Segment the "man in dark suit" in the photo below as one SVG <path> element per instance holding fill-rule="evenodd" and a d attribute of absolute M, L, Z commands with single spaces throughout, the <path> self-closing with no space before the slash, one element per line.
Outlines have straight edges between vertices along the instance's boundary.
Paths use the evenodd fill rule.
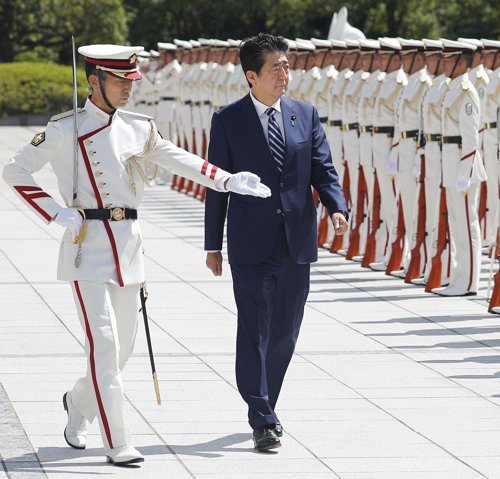
<path fill-rule="evenodd" d="M 222 272 L 222 246 L 224 225 L 227 213 L 227 232 L 228 254 L 238 315 L 236 363 L 236 376 L 239 392 L 248 405 L 248 415 L 256 450 L 264 450 L 279 447 L 282 430 L 275 408 L 285 373 L 293 354 L 302 319 L 310 281 L 310 263 L 317 261 L 317 221 L 311 186 L 316 189 L 322 202 L 329 210 L 336 234 L 342 234 L 348 229 L 346 203 L 332 162 L 329 148 L 316 109 L 312 106 L 284 97 L 289 80 L 288 45 L 283 38 L 262 33 L 243 42 L 240 48 L 241 63 L 251 90 L 245 97 L 213 114 L 208 157 L 210 162 L 230 172 L 250 170 L 272 189 L 272 197 L 265 199 L 207 192 L 205 216 L 205 246 L 208 268 L 218 277 Z"/>

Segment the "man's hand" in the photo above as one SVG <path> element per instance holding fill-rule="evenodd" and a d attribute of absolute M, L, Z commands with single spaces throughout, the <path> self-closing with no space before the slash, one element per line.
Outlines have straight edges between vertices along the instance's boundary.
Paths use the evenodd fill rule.
<path fill-rule="evenodd" d="M 221 276 L 222 274 L 222 256 L 221 252 L 208 252 L 206 258 L 206 264 L 207 266 L 212 272 L 215 276 Z"/>
<path fill-rule="evenodd" d="M 67 228 L 73 238 L 78 236 L 82 227 L 83 222 L 83 218 L 77 209 L 73 208 L 61 208 L 53 219 L 53 221 L 57 224 Z"/>
<path fill-rule="evenodd" d="M 271 190 L 265 185 L 260 182 L 260 178 L 256 175 L 252 173 L 244 171 L 232 175 L 227 181 L 225 185 L 228 191 L 229 191 L 243 195 L 249 195 L 264 198 L 271 196 Z"/>
<path fill-rule="evenodd" d="M 333 223 L 334 229 L 336 235 L 343 235 L 348 229 L 348 222 L 344 216 L 341 212 L 336 212 L 334 213 L 333 213 L 331 218 Z"/>

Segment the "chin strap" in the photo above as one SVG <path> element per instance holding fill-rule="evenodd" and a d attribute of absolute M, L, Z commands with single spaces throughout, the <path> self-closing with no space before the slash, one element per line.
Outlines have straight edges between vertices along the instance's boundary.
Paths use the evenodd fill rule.
<path fill-rule="evenodd" d="M 454 78 L 454 73 L 458 64 L 460 60 L 460 55 L 456 55 L 456 60 L 452 70 L 449 76 L 450 78 Z"/>
<path fill-rule="evenodd" d="M 104 74 L 102 70 L 98 69 L 97 71 L 97 75 L 100 89 L 101 90 L 101 94 L 107 106 L 113 110 L 116 110 L 116 107 L 112 105 L 108 98 L 107 98 L 104 87 L 103 80 Z"/>

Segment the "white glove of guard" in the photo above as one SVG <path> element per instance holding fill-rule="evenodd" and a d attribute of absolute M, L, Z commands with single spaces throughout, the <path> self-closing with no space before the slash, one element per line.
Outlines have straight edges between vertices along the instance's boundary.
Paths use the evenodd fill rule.
<path fill-rule="evenodd" d="M 459 192 L 466 193 L 470 187 L 471 183 L 470 178 L 462 177 L 458 176 L 456 180 L 456 190 Z"/>
<path fill-rule="evenodd" d="M 244 171 L 232 175 L 228 180 L 226 186 L 227 190 L 242 195 L 249 195 L 264 198 L 271 196 L 271 190 L 265 185 L 260 182 L 260 178 L 256 175 L 252 173 Z"/>
<path fill-rule="evenodd" d="M 83 224 L 83 220 L 82 216 L 77 209 L 73 208 L 61 208 L 53 219 L 54 222 L 61 226 L 68 228 L 72 237 L 77 237 L 79 234 Z"/>
<path fill-rule="evenodd" d="M 387 171 L 390 176 L 394 176 L 396 174 L 397 170 L 397 162 L 395 161 L 389 160 L 387 166 Z"/>
<path fill-rule="evenodd" d="M 412 169 L 412 175 L 417 179 L 421 178 L 420 177 L 421 171 L 421 166 L 420 162 L 415 162 Z"/>

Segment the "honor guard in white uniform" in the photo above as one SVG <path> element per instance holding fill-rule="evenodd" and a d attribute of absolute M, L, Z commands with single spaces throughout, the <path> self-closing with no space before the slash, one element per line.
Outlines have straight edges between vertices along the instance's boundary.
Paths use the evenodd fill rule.
<path fill-rule="evenodd" d="M 58 279 L 70 281 L 79 318 L 84 331 L 87 360 L 87 372 L 62 398 L 69 417 L 64 436 L 70 446 L 79 449 L 86 448 L 86 424 L 97 416 L 108 461 L 120 465 L 144 461 L 143 457 L 132 445 L 125 419 L 124 394 L 121 373 L 133 349 L 138 324 L 139 290 L 145 279 L 142 241 L 137 212 L 147 178 L 147 164 L 152 163 L 220 191 L 235 189 L 241 193 L 265 196 L 269 194 L 256 176 L 245 172 L 241 175 L 232 175 L 185 151 L 159 136 L 152 118 L 122 110 L 129 99 L 132 81 L 141 78 L 136 59 L 142 47 L 107 45 L 89 45 L 78 49 L 84 58 L 87 76 L 92 92 L 83 109 L 67 112 L 52 118 L 43 132 L 37 134 L 31 142 L 15 153 L 3 171 L 3 178 L 38 217 L 47 224 L 55 223 L 66 228 L 60 247 L 58 271 Z M 60 193 L 66 204 L 62 206 L 38 186 L 33 175 L 49 162 L 56 176 Z"/>
<path fill-rule="evenodd" d="M 342 119 L 343 111 L 343 100 L 346 88 L 348 84 L 348 80 L 354 73 L 352 69 L 359 56 L 358 44 L 353 44 L 349 45 L 344 41 L 331 40 L 332 48 L 335 53 L 334 58 L 338 63 L 334 65 L 339 72 L 337 77 L 330 90 L 328 124 L 329 144 L 331 145 L 332 161 L 339 176 L 348 207 L 351 208 L 351 196 L 349 172 L 345 163 L 343 143 Z M 348 246 L 348 235 L 342 235 L 333 239 L 332 246 L 329 251 L 346 255 Z"/>
<path fill-rule="evenodd" d="M 483 104 L 484 108 L 483 116 L 484 122 L 483 142 L 484 162 L 487 178 L 486 225 L 486 239 L 485 244 L 490 245 L 496 240 L 498 232 L 500 212 L 499 207 L 499 184 L 498 179 L 499 171 L 498 148 L 498 135 L 497 112 L 500 105 L 500 41 L 495 41 L 486 39 L 482 39 L 483 47 L 484 64 L 486 68 L 493 70 L 490 76 L 490 81 L 487 87 Z"/>
<path fill-rule="evenodd" d="M 310 45 L 306 42 L 298 41 L 293 40 L 293 43 L 296 49 L 295 60 L 293 68 L 290 73 L 290 77 L 289 86 L 287 90 L 287 95 L 294 99 L 298 99 L 300 95 L 301 85 L 305 75 L 308 58 L 312 49 Z"/>
<path fill-rule="evenodd" d="M 175 109 L 177 93 L 175 88 L 176 84 L 176 76 L 182 70 L 176 56 L 177 45 L 166 42 L 158 42 L 157 44 L 160 55 L 160 68 L 157 73 L 156 81 L 158 96 L 158 102 L 155 120 L 158 130 L 162 136 L 177 145 L 177 130 L 174 123 L 175 115 Z M 160 169 L 157 180 L 157 184 L 165 184 L 169 176 L 165 170 Z"/>
<path fill-rule="evenodd" d="M 419 264 L 414 266 L 415 272 L 409 279 L 412 284 L 423 285 L 427 282 L 431 269 L 432 259 L 436 252 L 439 211 L 440 191 L 441 173 L 441 111 L 444 98 L 448 89 L 449 78 L 443 73 L 442 50 L 442 42 L 438 40 L 424 39 L 426 62 L 428 73 L 433 76 L 432 84 L 427 90 L 421 102 L 421 139 L 415 160 L 413 173 L 419 181 L 419 196 L 416 201 L 416 208 L 420 211 L 419 199 L 424 187 L 425 203 L 424 218 L 418 210 L 414 216 L 415 225 L 413 229 L 417 236 L 419 231 L 424 228 L 423 249 L 415 253 L 420 255 Z M 443 242 L 439 260 L 442 267 L 440 276 L 438 280 L 439 285 L 444 284 L 449 273 L 449 247 L 448 242 Z M 419 239 L 414 235 L 412 244 Z M 425 162 L 422 165 L 422 154 Z M 411 261 L 415 261 L 413 255 Z"/>
<path fill-rule="evenodd" d="M 480 99 L 480 114 L 479 145 L 479 149 L 484 162 L 483 142 L 484 126 L 485 94 L 490 80 L 488 72 L 483 63 L 483 45 L 481 40 L 470 38 L 465 38 L 459 37 L 457 40 L 462 42 L 469 43 L 476 46 L 470 71 L 468 73 L 469 79 L 472 83 L 477 91 Z M 483 250 L 485 254 L 489 254 L 490 244 L 488 226 L 491 221 L 488 220 L 489 214 L 487 203 L 487 182 L 483 182 L 480 186 L 480 190 L 478 204 L 478 212 L 481 231 L 481 235 Z"/>
<path fill-rule="evenodd" d="M 411 248 L 415 231 L 413 231 L 414 217 L 417 195 L 417 185 L 413 171 L 417 148 L 420 137 L 420 108 L 423 96 L 431 85 L 431 78 L 426 69 L 424 51 L 425 47 L 423 42 L 419 40 L 409 40 L 400 38 L 403 67 L 408 76 L 407 83 L 402 91 L 397 104 L 395 136 L 391 156 L 389 167 L 389 174 L 394 175 L 397 194 L 399 198 L 398 207 L 402 210 L 402 214 L 396 221 L 402 218 L 404 225 L 398 225 L 398 229 L 404 228 L 404 232 L 400 230 L 400 235 L 403 242 L 402 255 L 400 260 L 394 263 L 392 272 L 401 277 L 405 277 L 410 262 Z"/>
<path fill-rule="evenodd" d="M 398 40 L 384 37 L 379 39 L 381 47 L 379 51 L 381 57 L 380 68 L 387 74 L 382 80 L 382 85 L 375 101 L 373 121 L 373 132 L 372 141 L 374 166 L 380 191 L 380 223 L 376 236 L 376 244 L 383 244 L 385 248 L 385 259 L 379 263 L 370 263 L 370 268 L 379 271 L 385 271 L 391 251 L 392 227 L 392 219 L 396 201 L 395 187 L 393 177 L 389 174 L 388 165 L 392 147 L 395 127 L 395 111 L 397 107 L 397 102 L 407 81 L 407 77 L 401 66 L 401 58 L 400 54 L 401 46 Z"/>
<path fill-rule="evenodd" d="M 241 40 L 227 39 L 230 46 L 229 57 L 234 66 L 232 74 L 229 76 L 227 84 L 227 98 L 228 104 L 232 103 L 240 98 L 240 84 L 242 79 L 246 81 L 242 68 L 237 68 L 240 64 L 239 51 L 239 47 L 241 43 Z"/>
<path fill-rule="evenodd" d="M 476 295 L 478 287 L 481 262 L 481 245 L 480 230 L 477 209 L 479 186 L 486 176 L 479 148 L 480 102 L 479 96 L 468 76 L 467 72 L 472 64 L 473 53 L 476 47 L 469 43 L 459 42 L 443 39 L 445 67 L 449 68 L 450 83 L 449 90 L 444 99 L 442 111 L 442 183 L 445 188 L 449 224 L 452 243 L 452 266 L 449 286 L 434 288 L 432 292 L 445 296 L 453 296 Z"/>
<path fill-rule="evenodd" d="M 300 84 L 300 88 L 294 97 L 300 101 L 314 104 L 314 95 L 316 84 L 320 79 L 320 69 L 317 65 L 316 60 L 316 47 L 312 41 L 297 38 L 296 41 L 301 49 L 308 49 L 307 61 L 305 67 L 305 71 L 302 77 L 302 80 Z"/>
<path fill-rule="evenodd" d="M 361 56 L 371 63 L 365 69 L 371 74 L 364 82 L 360 95 L 358 104 L 359 144 L 360 165 L 362 169 L 366 184 L 366 210 L 365 225 L 360 226 L 362 261 L 362 267 L 368 267 L 370 263 L 383 261 L 384 255 L 384 244 L 376 245 L 375 235 L 379 225 L 379 218 L 380 208 L 372 203 L 380 203 L 380 193 L 377 181 L 375 186 L 375 171 L 373 165 L 372 134 L 373 128 L 373 115 L 376 98 L 385 77 L 385 72 L 381 72 L 379 68 L 380 55 L 379 54 L 380 44 L 379 40 L 359 40 Z"/>

